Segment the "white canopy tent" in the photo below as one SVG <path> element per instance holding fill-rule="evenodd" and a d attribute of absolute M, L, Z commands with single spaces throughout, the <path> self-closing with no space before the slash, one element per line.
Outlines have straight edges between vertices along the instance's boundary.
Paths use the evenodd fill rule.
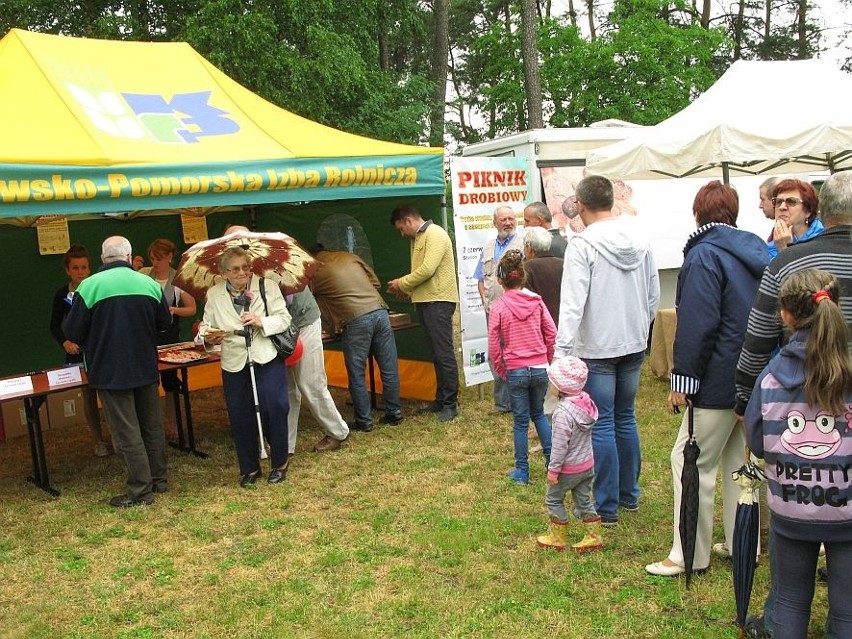
<path fill-rule="evenodd" d="M 828 62 L 819 60 L 797 61 L 738 61 L 709 89 L 686 108 L 655 126 L 638 130 L 627 139 L 589 152 L 586 169 L 591 173 L 623 178 L 698 177 L 723 177 L 727 183 L 731 176 L 843 170 L 852 166 L 852 75 L 841 71 Z"/>

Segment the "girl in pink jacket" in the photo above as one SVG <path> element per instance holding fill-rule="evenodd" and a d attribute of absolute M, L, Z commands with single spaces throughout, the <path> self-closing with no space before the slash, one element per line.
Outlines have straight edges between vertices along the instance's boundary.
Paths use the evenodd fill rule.
<path fill-rule="evenodd" d="M 508 381 L 514 422 L 515 468 L 507 474 L 511 480 L 520 484 L 529 484 L 528 443 L 529 421 L 534 423 L 545 457 L 545 466 L 549 461 L 551 442 L 551 428 L 542 408 L 548 387 L 547 366 L 553 356 L 556 334 L 556 326 L 540 296 L 524 288 L 525 276 L 522 253 L 516 250 L 508 250 L 501 258 L 497 271 L 498 281 L 506 292 L 491 308 L 489 315 L 488 338 L 489 356 L 498 375 Z"/>

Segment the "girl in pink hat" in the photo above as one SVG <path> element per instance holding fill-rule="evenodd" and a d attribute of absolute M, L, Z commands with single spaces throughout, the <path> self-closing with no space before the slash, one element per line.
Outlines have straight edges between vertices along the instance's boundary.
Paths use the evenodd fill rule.
<path fill-rule="evenodd" d="M 537 540 L 538 546 L 563 551 L 567 543 L 568 516 L 564 503 L 566 494 L 570 491 L 574 502 L 575 514 L 585 525 L 585 537 L 570 547 L 579 553 L 603 548 L 601 533 L 601 519 L 595 510 L 593 493 L 594 461 L 591 439 L 591 430 L 598 416 L 598 409 L 590 397 L 583 389 L 586 383 L 588 372 L 586 364 L 577 357 L 569 356 L 553 362 L 548 371 L 548 376 L 559 397 L 557 406 L 552 418 L 552 447 L 547 477 L 548 486 L 545 501 L 550 517 L 551 533 L 538 536 Z"/>

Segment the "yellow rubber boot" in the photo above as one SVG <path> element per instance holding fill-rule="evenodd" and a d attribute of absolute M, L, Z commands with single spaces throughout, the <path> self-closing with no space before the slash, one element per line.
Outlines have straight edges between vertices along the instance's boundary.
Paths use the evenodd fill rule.
<path fill-rule="evenodd" d="M 564 551 L 567 543 L 567 533 L 568 521 L 563 522 L 551 517 L 550 522 L 550 533 L 537 536 L 537 545 L 543 548 L 550 548 L 557 551 Z"/>
<path fill-rule="evenodd" d="M 585 536 L 581 541 L 571 545 L 572 549 L 577 552 L 588 552 L 602 549 L 603 547 L 601 532 L 601 520 L 599 517 L 582 522 L 585 528 Z"/>

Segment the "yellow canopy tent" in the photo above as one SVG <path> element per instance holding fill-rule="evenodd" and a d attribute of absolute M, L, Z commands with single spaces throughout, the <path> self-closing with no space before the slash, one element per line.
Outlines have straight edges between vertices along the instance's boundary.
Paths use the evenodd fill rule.
<path fill-rule="evenodd" d="M 308 120 L 273 105 L 228 78 L 185 43 L 151 43 L 93 40 L 32 33 L 13 29 L 0 42 L 0 217 L 62 212 L 66 214 L 223 205 L 443 194 L 443 150 L 384 142 L 345 133 Z"/>
<path fill-rule="evenodd" d="M 382 198 L 441 197 L 444 191 L 443 149 L 396 144 L 345 133 L 295 115 L 264 100 L 226 76 L 185 43 L 148 43 L 83 39 L 34 33 L 13 29 L 0 42 L 0 222 L 49 214 L 69 215 L 242 206 L 246 205 Z M 414 371 L 406 363 L 403 384 L 410 396 L 429 396 L 426 387 L 435 383 L 430 365 L 413 361 Z M 12 353 L 18 371 L 30 367 L 29 350 Z M 12 335 L 14 326 L 0 326 L 5 335 Z M 44 289 L 27 292 L 50 299 Z M 11 235 L 0 239 L 7 246 Z M 332 375 L 339 384 L 342 376 Z"/>

